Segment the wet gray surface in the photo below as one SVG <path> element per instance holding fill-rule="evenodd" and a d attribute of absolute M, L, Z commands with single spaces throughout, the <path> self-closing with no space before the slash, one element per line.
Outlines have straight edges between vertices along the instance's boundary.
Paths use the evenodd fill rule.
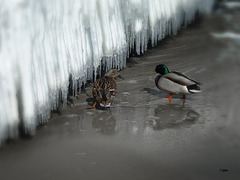
<path fill-rule="evenodd" d="M 0 151 L 0 180 L 26 179 L 113 179 L 161 179 L 165 180 L 186 179 L 225 179 L 229 180 L 240 179 L 240 133 L 239 114 L 240 98 L 239 94 L 240 82 L 240 39 L 215 37 L 213 33 L 233 32 L 240 34 L 240 23 L 236 21 L 240 16 L 239 9 L 220 9 L 213 14 L 195 23 L 188 28 L 180 31 L 177 36 L 169 37 L 160 43 L 156 48 L 148 50 L 144 56 L 131 58 L 126 69 L 121 72 L 125 80 L 117 79 L 118 93 L 110 110 L 105 111 L 95 109 L 87 111 L 88 104 L 86 100 L 90 98 L 82 92 L 72 108 L 63 109 L 60 115 L 55 113 L 47 125 L 38 130 L 34 138 L 27 140 L 20 139 L 3 147 Z M 190 96 L 184 101 L 178 96 L 173 96 L 171 103 L 167 100 L 161 98 L 169 96 L 158 90 L 154 84 L 155 75 L 149 75 L 159 63 L 164 63 L 171 70 L 180 71 L 201 82 L 202 93 Z M 91 88 L 86 88 L 87 93 L 91 95 Z"/>

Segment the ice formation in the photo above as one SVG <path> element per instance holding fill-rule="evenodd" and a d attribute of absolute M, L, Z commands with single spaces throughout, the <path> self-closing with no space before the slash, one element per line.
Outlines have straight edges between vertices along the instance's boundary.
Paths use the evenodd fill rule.
<path fill-rule="evenodd" d="M 56 109 L 60 100 L 66 102 L 70 77 L 71 85 L 74 91 L 89 79 L 94 79 L 99 66 L 106 69 L 114 67 L 120 69 L 124 68 L 126 64 L 126 59 L 133 49 L 138 55 L 146 51 L 149 41 L 153 47 L 162 39 L 168 35 L 176 34 L 178 29 L 193 21 L 196 13 L 204 14 L 210 12 L 215 0 L 95 0 L 9 0 L 7 1 L 0 1 L 0 96 L 0 142 L 7 138 L 14 138 L 18 136 L 19 126 L 23 127 L 24 131 L 29 134 L 34 134 L 36 126 L 40 123 L 46 122 L 49 119 L 51 110 Z"/>
<path fill-rule="evenodd" d="M 224 32 L 222 33 L 212 33 L 212 36 L 216 38 L 227 38 L 235 40 L 240 40 L 240 34 L 232 32 Z"/>
<path fill-rule="evenodd" d="M 240 2 L 233 1 L 229 1 L 227 2 L 223 2 L 223 6 L 224 4 L 227 8 L 231 9 L 236 8 L 240 8 Z"/>

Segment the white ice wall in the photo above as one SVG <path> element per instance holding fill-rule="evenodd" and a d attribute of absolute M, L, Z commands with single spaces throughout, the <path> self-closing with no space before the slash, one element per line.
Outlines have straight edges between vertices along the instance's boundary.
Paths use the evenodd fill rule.
<path fill-rule="evenodd" d="M 8 137 L 13 138 L 17 136 L 19 124 L 23 126 L 26 133 L 34 134 L 37 124 L 47 121 L 50 116 L 50 111 L 56 109 L 60 99 L 66 102 L 69 82 L 69 76 L 71 73 L 74 90 L 88 79 L 94 78 L 92 74 L 101 63 L 108 69 L 112 67 L 122 69 L 126 63 L 126 59 L 133 48 L 139 54 L 146 51 L 149 40 L 153 46 L 167 35 L 176 34 L 178 29 L 183 25 L 186 25 L 194 19 L 196 12 L 207 13 L 211 11 L 214 0 L 0 0 L 0 143 Z"/>

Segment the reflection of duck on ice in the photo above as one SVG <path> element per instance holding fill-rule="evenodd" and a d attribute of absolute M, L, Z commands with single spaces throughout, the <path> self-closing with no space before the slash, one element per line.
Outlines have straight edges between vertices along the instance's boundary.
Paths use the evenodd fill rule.
<path fill-rule="evenodd" d="M 115 118 L 114 117 L 111 113 L 110 111 L 97 111 L 94 113 L 94 117 L 92 122 L 93 128 L 105 134 L 113 134 L 115 132 L 116 122 Z"/>
<path fill-rule="evenodd" d="M 184 126 L 188 127 L 189 125 L 193 124 L 197 121 L 200 116 L 198 113 L 191 109 L 185 107 L 174 105 L 168 104 L 170 105 L 159 105 L 154 111 L 154 116 L 150 117 L 147 121 L 147 125 L 151 127 L 155 130 L 160 130 L 168 128 L 175 128 L 180 126 Z"/>

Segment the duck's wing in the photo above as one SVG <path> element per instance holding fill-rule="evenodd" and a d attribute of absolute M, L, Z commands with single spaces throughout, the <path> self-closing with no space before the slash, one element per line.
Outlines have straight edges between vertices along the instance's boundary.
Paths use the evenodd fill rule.
<path fill-rule="evenodd" d="M 112 77 L 110 80 L 109 78 L 106 82 L 105 80 L 105 88 L 106 86 L 105 91 L 106 99 L 109 100 L 113 100 L 117 93 L 117 86 L 115 81 Z"/>
<path fill-rule="evenodd" d="M 164 75 L 163 74 L 164 78 L 166 78 L 180 85 L 187 86 L 195 84 L 200 85 L 200 83 L 190 78 L 185 75 L 184 75 L 181 73 L 173 71 L 173 72 L 168 73 Z"/>
<path fill-rule="evenodd" d="M 99 103 L 102 101 L 104 92 L 104 80 L 102 79 L 97 79 L 93 85 L 92 92 L 92 94 L 96 102 Z"/>
<path fill-rule="evenodd" d="M 186 85 L 182 85 L 183 83 L 182 84 L 175 82 L 177 81 L 175 77 L 174 81 L 171 75 L 169 79 L 169 75 L 167 76 L 166 76 L 167 74 L 164 75 L 160 76 L 160 77 L 157 82 L 156 85 L 160 90 L 162 90 L 167 93 L 172 94 L 187 94 L 189 93 L 187 89 L 187 86 Z M 168 74 L 170 74 L 169 72 Z"/>
<path fill-rule="evenodd" d="M 106 107 L 110 107 L 110 106 L 112 103 L 117 93 L 117 88 L 116 83 L 114 79 L 115 78 L 112 78 L 104 77 L 104 87 L 102 95 L 102 100 L 100 104 L 101 106 Z"/>
<path fill-rule="evenodd" d="M 114 78 L 105 77 L 101 79 L 97 79 L 93 85 L 92 92 L 94 98 L 96 102 L 100 104 L 100 106 L 106 107 L 110 107 L 111 104 L 113 100 L 117 93 L 117 88 L 116 83 L 114 79 Z"/>

